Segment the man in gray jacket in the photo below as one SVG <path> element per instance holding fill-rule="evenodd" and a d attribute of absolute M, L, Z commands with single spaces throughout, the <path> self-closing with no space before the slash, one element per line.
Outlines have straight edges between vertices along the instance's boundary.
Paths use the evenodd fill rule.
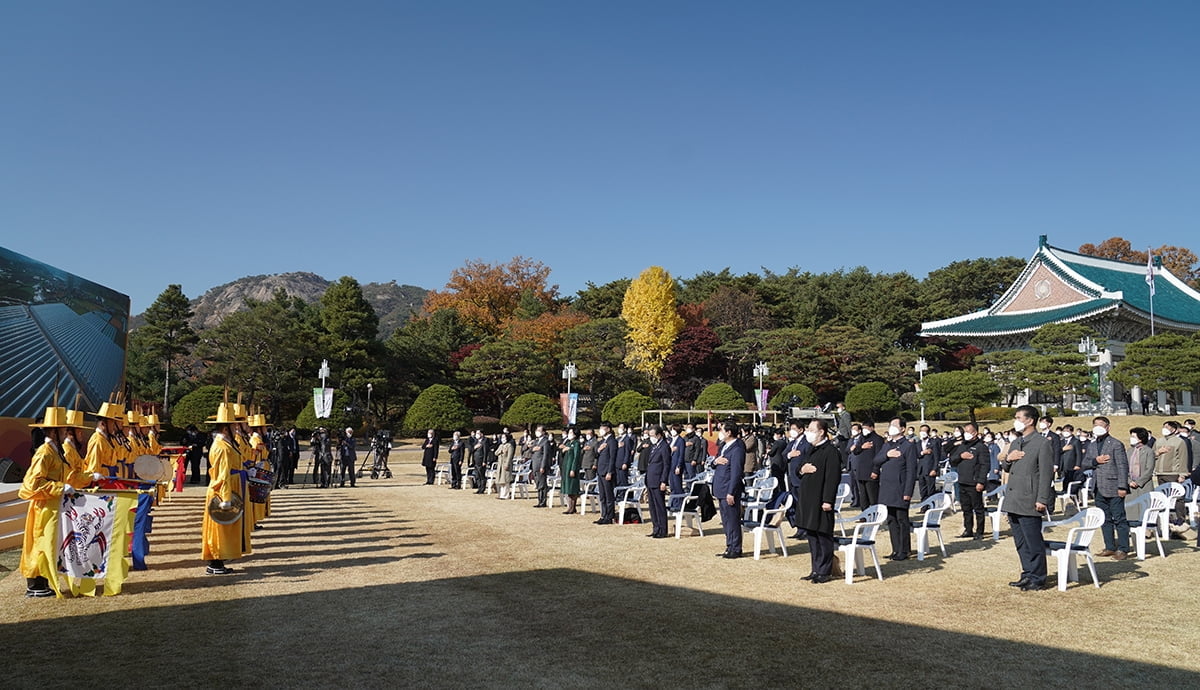
<path fill-rule="evenodd" d="M 1092 470 L 1095 505 L 1104 511 L 1106 520 L 1102 528 L 1105 547 L 1098 555 L 1110 556 L 1116 560 L 1123 560 L 1127 557 L 1129 546 L 1129 527 L 1125 507 L 1125 498 L 1128 494 L 1129 468 L 1125 445 L 1109 434 L 1109 418 L 1102 416 L 1094 417 L 1093 442 L 1088 445 L 1081 465 L 1084 471 Z"/>
<path fill-rule="evenodd" d="M 1043 590 L 1047 574 L 1047 564 L 1041 514 L 1054 499 L 1053 486 L 1055 454 L 1046 437 L 1037 432 L 1038 410 L 1025 404 L 1016 410 L 1013 427 L 1018 436 L 1001 460 L 1009 478 L 1005 501 L 1005 506 L 1022 569 L 1020 578 L 1008 584 L 1024 591 Z"/>

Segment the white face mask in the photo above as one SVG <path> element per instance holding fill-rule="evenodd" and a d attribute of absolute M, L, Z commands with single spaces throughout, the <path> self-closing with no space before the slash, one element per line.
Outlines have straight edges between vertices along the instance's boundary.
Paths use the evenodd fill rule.
<path fill-rule="evenodd" d="M 722 442 L 726 441 L 726 432 L 724 431 L 718 431 L 718 440 Z"/>
<path fill-rule="evenodd" d="M 1106 435 L 1108 432 L 1107 428 L 1098 425 L 1093 428 L 1093 432 L 1092 432 L 1095 437 L 1100 437 Z"/>
<path fill-rule="evenodd" d="M 535 436 L 539 438 L 542 437 L 544 432 L 540 430 L 536 430 L 538 431 L 535 431 Z"/>
<path fill-rule="evenodd" d="M 984 441 L 989 444 L 993 442 L 993 437 L 989 436 L 985 436 Z"/>
<path fill-rule="evenodd" d="M 964 433 L 964 439 L 968 441 L 970 441 L 974 439 L 975 438 L 975 434 L 971 433 L 967 432 L 969 433 Z"/>
<path fill-rule="evenodd" d="M 796 429 L 789 429 L 787 433 L 789 438 L 793 440 L 797 439 L 801 433 Z"/>
<path fill-rule="evenodd" d="M 674 437 L 678 436 L 678 432 L 676 430 L 672 429 L 670 432 L 670 434 L 673 438 Z"/>
<path fill-rule="evenodd" d="M 923 440 L 928 438 L 928 433 L 922 430 L 919 434 L 920 438 Z"/>
<path fill-rule="evenodd" d="M 956 431 L 954 433 L 954 437 L 957 438 L 962 438 L 963 435 L 962 432 Z"/>
<path fill-rule="evenodd" d="M 1013 424 L 1013 428 L 1016 433 L 1020 434 L 1024 432 L 1026 428 L 1026 424 L 1020 420 L 1014 420 Z"/>
<path fill-rule="evenodd" d="M 1166 427 L 1165 426 L 1161 429 L 1162 437 L 1166 437 L 1170 436 L 1173 432 L 1172 428 Z"/>
<path fill-rule="evenodd" d="M 1135 446 L 1139 444 L 1140 443 L 1140 439 L 1136 436 L 1131 436 L 1129 440 L 1130 446 Z"/>
<path fill-rule="evenodd" d="M 819 443 L 824 441 L 825 439 L 818 434 L 818 432 L 805 430 L 805 437 L 809 444 L 816 446 Z"/>
<path fill-rule="evenodd" d="M 888 426 L 888 435 L 894 437 L 900 435 L 901 429 L 894 425 Z"/>
<path fill-rule="evenodd" d="M 1042 431 L 1047 431 L 1049 428 L 1049 424 L 1045 422 L 1043 422 L 1038 425 L 1038 428 Z"/>

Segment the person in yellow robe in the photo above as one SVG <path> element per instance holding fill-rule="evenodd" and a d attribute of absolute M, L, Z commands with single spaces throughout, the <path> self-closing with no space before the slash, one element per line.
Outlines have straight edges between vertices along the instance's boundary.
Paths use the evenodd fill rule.
<path fill-rule="evenodd" d="M 251 432 L 249 440 L 254 467 L 271 473 L 272 469 L 269 459 L 269 448 L 263 437 L 267 424 L 265 415 L 261 414 L 250 415 L 248 422 Z M 261 527 L 261 522 L 270 515 L 270 497 L 268 496 L 265 503 L 251 503 L 254 520 L 254 527 L 257 529 Z"/>
<path fill-rule="evenodd" d="M 231 468 L 244 472 L 239 477 L 240 485 L 246 504 L 244 517 L 242 521 L 243 531 L 243 552 L 252 553 L 251 539 L 255 524 L 253 510 L 247 496 L 249 469 L 254 466 L 253 451 L 250 445 L 250 439 L 248 423 L 248 408 L 240 402 L 232 406 L 235 421 L 231 428 L 234 435 L 233 441 L 235 449 L 239 455 L 241 463 Z"/>
<path fill-rule="evenodd" d="M 96 429 L 88 441 L 85 459 L 85 468 L 87 472 L 100 474 L 106 477 L 117 477 L 120 463 L 124 456 L 124 444 L 117 439 L 119 420 L 124 418 L 123 405 L 104 401 L 99 411 L 93 414 L 97 419 Z"/>
<path fill-rule="evenodd" d="M 18 492 L 19 497 L 29 501 L 20 564 L 21 571 L 28 583 L 25 596 L 36 598 L 56 596 L 49 579 L 57 577 L 55 573 L 57 554 L 45 552 L 43 544 L 57 542 L 56 538 L 44 539 L 47 531 L 56 529 L 59 503 L 64 493 L 73 493 L 75 489 L 90 485 L 93 475 L 75 470 L 64 460 L 62 446 L 68 427 L 66 408 L 51 407 L 46 409 L 43 422 L 29 426 L 46 430 L 46 439 L 35 453 Z"/>
<path fill-rule="evenodd" d="M 160 424 L 157 414 L 151 414 L 144 417 L 145 433 L 149 454 L 157 456 L 162 452 L 162 446 L 159 440 Z"/>
<path fill-rule="evenodd" d="M 127 441 L 126 456 L 123 462 L 124 476 L 131 479 L 137 478 L 134 468 L 135 461 L 140 457 L 149 453 L 148 446 L 141 432 L 142 417 L 140 413 L 135 410 L 129 410 L 126 414 L 126 419 L 123 428 L 124 435 Z"/>
<path fill-rule="evenodd" d="M 209 454 L 209 481 L 205 498 L 205 510 L 202 525 L 202 559 L 208 561 L 206 573 L 212 575 L 229 574 L 233 572 L 224 562 L 244 556 L 243 541 L 243 525 L 248 520 L 244 512 L 240 518 L 229 524 L 222 524 L 215 521 L 211 513 L 213 500 L 217 499 L 219 509 L 226 510 L 232 507 L 236 499 L 242 502 L 240 476 L 232 472 L 241 468 L 242 458 L 232 440 L 234 419 L 233 406 L 222 402 L 212 423 L 216 429 L 212 436 Z"/>

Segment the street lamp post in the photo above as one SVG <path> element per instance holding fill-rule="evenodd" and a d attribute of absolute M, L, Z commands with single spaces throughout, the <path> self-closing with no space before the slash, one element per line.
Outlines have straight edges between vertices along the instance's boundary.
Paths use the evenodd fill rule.
<path fill-rule="evenodd" d="M 914 368 L 919 376 L 920 412 L 921 420 L 921 424 L 926 424 L 925 411 L 926 407 L 923 388 L 923 374 L 929 367 L 927 360 L 923 357 L 919 357 Z"/>
<path fill-rule="evenodd" d="M 1106 414 L 1112 411 L 1112 398 L 1108 393 L 1105 378 L 1105 355 L 1097 343 L 1089 336 L 1083 336 L 1080 341 L 1078 347 L 1079 353 L 1084 355 L 1089 367 L 1095 366 L 1097 370 L 1097 394 L 1099 411 Z"/>
<path fill-rule="evenodd" d="M 561 377 L 566 380 L 567 384 L 566 391 L 569 397 L 571 390 L 571 383 L 573 378 L 577 376 L 577 368 L 573 362 L 569 362 L 563 367 Z"/>
<path fill-rule="evenodd" d="M 768 365 L 764 362 L 760 360 L 755 366 L 753 370 L 753 375 L 758 377 L 758 388 L 756 406 L 760 413 L 760 424 L 763 420 L 763 403 L 762 399 L 763 379 L 770 373 Z"/>
<path fill-rule="evenodd" d="M 371 416 L 371 396 L 373 389 L 373 384 L 369 382 L 367 384 L 367 412 L 368 416 Z"/>

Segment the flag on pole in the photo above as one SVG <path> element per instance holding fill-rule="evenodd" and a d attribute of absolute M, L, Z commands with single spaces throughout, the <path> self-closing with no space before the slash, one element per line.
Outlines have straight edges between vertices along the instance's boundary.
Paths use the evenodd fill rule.
<path fill-rule="evenodd" d="M 1153 262 L 1153 254 L 1148 253 L 1147 271 L 1145 281 L 1149 287 L 1149 295 L 1154 296 L 1156 291 L 1155 286 L 1155 272 Z"/>
<path fill-rule="evenodd" d="M 58 538 L 55 551 L 58 555 L 55 577 L 48 578 L 60 597 L 63 589 L 58 580 L 58 574 L 65 575 L 72 594 L 90 596 L 98 594 L 113 595 L 119 594 L 129 570 L 129 563 L 125 560 L 130 544 L 130 534 L 133 530 L 132 517 L 139 495 L 133 491 L 122 491 L 109 494 L 86 494 L 64 495 L 58 513 L 58 530 L 48 530 L 50 539 Z"/>

